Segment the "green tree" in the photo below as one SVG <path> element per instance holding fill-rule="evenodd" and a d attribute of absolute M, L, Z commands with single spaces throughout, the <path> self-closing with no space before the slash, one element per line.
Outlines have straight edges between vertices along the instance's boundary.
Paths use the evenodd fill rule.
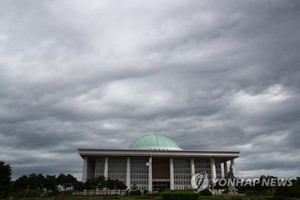
<path fill-rule="evenodd" d="M 287 186 L 277 187 L 274 195 L 277 197 L 285 197 L 300 198 L 300 180 L 298 176 L 297 179 L 292 181 L 292 185 L 291 186 Z"/>
<path fill-rule="evenodd" d="M 41 194 L 41 192 L 43 192 L 43 190 L 45 187 L 45 183 L 46 179 L 42 174 L 38 174 L 36 178 L 37 183 L 36 184 L 37 188 L 36 186 L 36 190 L 38 191 L 38 196 L 42 195 Z"/>
<path fill-rule="evenodd" d="M 72 190 L 74 189 L 74 185 L 77 183 L 77 179 L 72 175 L 71 174 L 67 174 L 66 177 L 65 182 L 65 186 L 67 189 L 68 190 Z"/>
<path fill-rule="evenodd" d="M 44 185 L 46 189 L 46 193 L 48 194 L 52 194 L 56 192 L 57 190 L 56 176 L 55 175 L 51 176 L 52 175 L 46 175 L 45 183 Z"/>
<path fill-rule="evenodd" d="M 92 188 L 94 192 L 94 195 L 96 195 L 96 189 L 99 188 L 98 183 L 98 182 L 97 178 L 92 178 L 94 179 L 91 179 Z"/>
<path fill-rule="evenodd" d="M 28 185 L 30 192 L 29 190 L 30 195 L 34 195 L 35 197 L 36 193 L 36 189 L 38 188 L 38 178 L 36 174 L 34 172 L 32 175 L 31 173 L 28 177 Z"/>
<path fill-rule="evenodd" d="M 67 183 L 67 177 L 64 173 L 60 173 L 57 178 L 57 185 L 63 187 L 63 188 L 65 192 L 67 185 L 66 187 Z"/>
<path fill-rule="evenodd" d="M 107 187 L 110 191 L 110 196 L 111 194 L 111 190 L 116 189 L 116 187 L 115 180 L 107 179 L 107 186 L 106 184 Z"/>
<path fill-rule="evenodd" d="M 100 176 L 96 178 L 98 187 L 98 190 L 99 188 L 101 192 L 103 195 L 103 190 L 106 186 L 106 180 L 104 176 Z"/>
<path fill-rule="evenodd" d="M 11 181 L 11 174 L 12 174 L 10 165 L 8 164 L 6 164 L 2 161 L 0 161 L 0 197 L 6 197 L 8 195 Z"/>
<path fill-rule="evenodd" d="M 15 180 L 13 187 L 14 185 L 14 190 L 20 192 L 18 193 L 22 196 L 25 196 L 26 195 L 26 191 L 28 188 L 28 177 L 25 175 L 22 176 Z"/>
<path fill-rule="evenodd" d="M 93 190 L 94 183 L 93 179 L 88 179 L 84 184 L 83 186 L 85 187 L 83 188 L 87 190 L 87 195 L 89 195 L 89 192 L 92 188 Z"/>
<path fill-rule="evenodd" d="M 126 184 L 123 182 L 118 180 L 118 179 L 114 180 L 117 182 L 115 182 L 116 186 L 116 189 L 119 190 L 121 196 L 121 191 L 124 190 L 128 189 L 127 188 Z"/>
<path fill-rule="evenodd" d="M 77 181 L 74 185 L 74 190 L 80 192 L 80 193 L 84 191 L 84 183 L 80 181 Z"/>

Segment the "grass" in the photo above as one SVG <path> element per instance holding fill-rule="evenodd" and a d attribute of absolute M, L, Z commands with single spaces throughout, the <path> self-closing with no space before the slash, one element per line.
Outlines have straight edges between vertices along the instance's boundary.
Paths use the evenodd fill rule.
<path fill-rule="evenodd" d="M 66 196 L 64 197 L 42 197 L 24 198 L 20 198 L 17 200 L 140 200 L 138 199 L 147 200 L 162 200 L 161 196 L 156 197 L 138 196 L 91 196 Z M 199 200 L 300 200 L 300 198 L 283 198 L 277 199 L 276 197 L 274 198 L 271 196 L 241 196 L 221 195 L 218 195 L 214 196 L 200 196 Z"/>

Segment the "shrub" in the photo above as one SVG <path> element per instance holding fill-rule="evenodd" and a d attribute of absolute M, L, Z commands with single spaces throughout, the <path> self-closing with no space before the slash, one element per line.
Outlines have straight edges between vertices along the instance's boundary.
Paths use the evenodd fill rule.
<path fill-rule="evenodd" d="M 103 197 L 103 200 L 108 200 L 115 199 L 119 199 L 119 197 L 117 196 L 107 196 Z"/>
<path fill-rule="evenodd" d="M 273 200 L 285 200 L 287 198 L 284 197 L 276 196 L 271 199 Z"/>
<path fill-rule="evenodd" d="M 189 190 L 174 190 L 172 191 L 165 191 L 161 193 L 162 198 L 165 200 L 198 200 L 199 198 L 199 194 Z"/>
<path fill-rule="evenodd" d="M 233 195 L 232 200 L 245 200 L 248 199 L 242 196 L 234 196 Z"/>
<path fill-rule="evenodd" d="M 200 195 L 205 196 L 212 196 L 212 193 L 207 189 L 200 191 Z"/>
<path fill-rule="evenodd" d="M 300 187 L 298 188 L 295 186 L 291 186 L 293 187 L 279 187 L 277 188 L 275 193 L 274 196 L 275 196 L 274 198 L 284 197 L 288 197 L 299 198 L 300 196 Z"/>
<path fill-rule="evenodd" d="M 149 196 L 136 196 L 133 198 L 138 199 L 149 199 L 147 200 L 151 199 Z"/>
<path fill-rule="evenodd" d="M 161 193 L 167 190 L 166 188 L 160 188 L 158 192 Z"/>
<path fill-rule="evenodd" d="M 130 191 L 130 195 L 141 195 L 141 191 L 139 190 L 132 190 L 134 191 Z"/>
<path fill-rule="evenodd" d="M 153 198 L 159 196 L 159 193 L 148 193 L 145 195 L 149 198 Z"/>

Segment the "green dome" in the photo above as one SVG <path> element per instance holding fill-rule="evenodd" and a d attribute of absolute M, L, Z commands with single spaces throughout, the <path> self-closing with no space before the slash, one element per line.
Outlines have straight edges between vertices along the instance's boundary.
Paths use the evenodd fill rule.
<path fill-rule="evenodd" d="M 159 150 L 182 150 L 173 140 L 165 136 L 161 135 L 151 134 L 153 135 L 147 135 L 137 139 L 130 145 L 129 149 L 140 149 Z"/>

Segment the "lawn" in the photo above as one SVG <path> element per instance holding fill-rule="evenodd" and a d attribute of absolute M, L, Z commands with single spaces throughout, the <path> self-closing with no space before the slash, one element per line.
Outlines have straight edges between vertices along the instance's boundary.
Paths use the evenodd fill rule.
<path fill-rule="evenodd" d="M 32 198 L 21 198 L 18 200 L 162 200 L 161 196 L 156 197 L 140 196 L 124 196 L 120 197 L 116 196 L 68 196 L 64 197 L 44 197 L 36 198 L 38 197 Z M 201 196 L 200 195 L 199 200 L 300 200 L 300 198 L 286 198 L 267 196 L 242 196 L 222 195 L 218 195 L 216 196 Z"/>

